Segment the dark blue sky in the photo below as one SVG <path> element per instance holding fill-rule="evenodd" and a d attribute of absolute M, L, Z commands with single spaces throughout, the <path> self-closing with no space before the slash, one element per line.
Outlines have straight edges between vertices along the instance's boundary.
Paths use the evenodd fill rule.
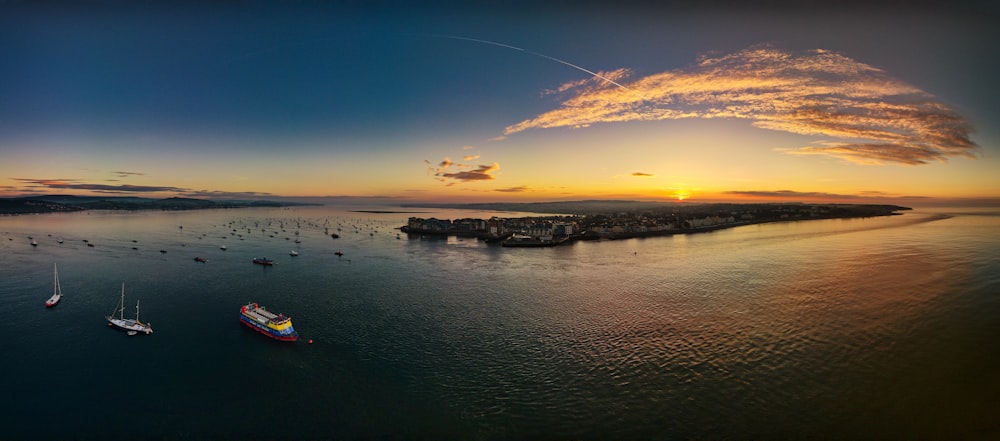
<path fill-rule="evenodd" d="M 839 53 L 939 99 L 975 128 L 979 149 L 996 155 L 997 87 L 997 9 L 969 2 L 939 6 L 932 2 L 847 3 L 836 6 L 800 6 L 797 2 L 621 3 L 587 2 L 436 2 L 416 4 L 409 2 L 138 2 L 7 2 L 0 5 L 0 48 L 5 64 L 0 71 L 0 145 L 6 151 L 42 150 L 112 157 L 129 151 L 134 157 L 122 167 L 141 163 L 142 152 L 153 159 L 166 148 L 185 154 L 263 153 L 282 148 L 295 158 L 319 152 L 363 162 L 360 151 L 405 157 L 413 163 L 455 159 L 473 146 L 484 166 L 500 160 L 482 150 L 509 151 L 510 156 L 551 144 L 562 152 L 565 139 L 535 140 L 548 129 L 537 128 L 490 145 L 510 127 L 564 106 L 572 94 L 548 92 L 570 83 L 594 78 L 589 73 L 628 69 L 631 81 L 662 73 L 694 69 L 701 60 L 764 45 L 793 53 L 819 49 Z M 60 176 L 19 176 L 23 179 L 75 178 L 69 170 Z M 504 188 L 532 185 L 528 175 Z M 426 179 L 424 165 L 416 165 L 414 180 Z"/>

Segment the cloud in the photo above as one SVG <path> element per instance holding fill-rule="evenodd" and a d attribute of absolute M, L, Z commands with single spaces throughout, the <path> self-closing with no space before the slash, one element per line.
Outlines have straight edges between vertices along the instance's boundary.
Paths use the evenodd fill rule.
<path fill-rule="evenodd" d="M 197 191 L 188 191 L 180 194 L 179 196 L 191 198 L 225 199 L 252 199 L 273 196 L 273 194 L 265 192 L 232 192 L 222 191 L 201 190 Z"/>
<path fill-rule="evenodd" d="M 451 173 L 440 173 L 436 175 L 446 179 L 465 182 L 472 181 L 492 180 L 496 178 L 491 174 L 499 169 L 499 164 L 495 162 L 490 165 L 480 165 L 474 170 Z"/>
<path fill-rule="evenodd" d="M 449 187 L 460 182 L 491 180 L 496 179 L 492 174 L 500 169 L 499 164 L 495 162 L 489 165 L 481 165 L 475 166 L 470 164 L 454 163 L 447 157 L 440 161 L 436 166 L 428 160 L 423 160 L 428 168 L 428 172 L 438 180 L 446 182 Z M 478 155 L 464 157 L 463 160 L 470 160 L 479 159 Z M 449 172 L 448 169 L 459 169 L 462 171 Z"/>
<path fill-rule="evenodd" d="M 464 156 L 463 159 L 465 161 L 470 161 L 475 160 L 480 158 L 480 155 L 466 155 L 468 156 Z"/>
<path fill-rule="evenodd" d="M 575 93 L 558 108 L 505 128 L 504 137 L 527 130 L 562 127 L 585 127 L 598 123 L 668 120 L 696 118 L 747 119 L 756 127 L 824 138 L 811 145 L 788 151 L 792 154 L 830 156 L 861 164 L 893 163 L 915 165 L 957 157 L 975 158 L 979 147 L 969 138 L 973 129 L 970 123 L 930 94 L 893 78 L 882 70 L 837 53 L 820 49 L 796 53 L 765 46 L 755 46 L 727 55 L 703 57 L 695 64 L 685 68 L 646 76 L 629 82 L 626 89 L 592 78 L 565 84 L 552 93 Z M 604 74 L 623 82 L 633 73 L 623 69 Z"/>
<path fill-rule="evenodd" d="M 727 191 L 722 193 L 725 194 L 743 196 L 765 197 L 772 198 L 784 198 L 797 199 L 805 197 L 834 198 L 854 197 L 854 195 L 845 195 L 820 192 L 801 192 L 789 190 L 778 190 L 776 191 Z"/>
<path fill-rule="evenodd" d="M 493 190 L 497 192 L 514 193 L 525 192 L 529 191 L 529 188 L 525 186 L 516 186 L 518 187 L 513 187 L 498 189 Z"/>
<path fill-rule="evenodd" d="M 821 192 L 803 192 L 788 190 L 779 190 L 777 191 L 727 191 L 722 193 L 729 195 L 758 197 L 778 199 L 789 199 L 793 200 L 812 199 L 833 199 L 837 200 L 848 199 L 876 199 L 893 198 L 897 199 L 901 198 L 914 199 L 925 198 L 921 196 L 912 196 L 885 192 L 876 190 L 866 191 L 861 191 L 855 194 L 840 194 Z"/>
<path fill-rule="evenodd" d="M 139 172 L 138 172 L 116 171 L 111 172 L 118 177 L 122 178 L 130 176 L 142 176 L 146 174 Z"/>
<path fill-rule="evenodd" d="M 168 186 L 146 186 L 124 185 L 114 185 L 96 184 L 77 182 L 75 180 L 59 179 L 54 180 L 36 179 L 14 178 L 12 179 L 29 184 L 29 187 L 55 189 L 62 189 L 85 190 L 106 193 L 142 193 L 165 192 L 181 192 L 188 191 L 187 189 Z"/>
<path fill-rule="evenodd" d="M 655 176 L 652 174 L 640 172 L 635 172 L 631 174 L 631 176 L 638 177 L 650 177 Z"/>

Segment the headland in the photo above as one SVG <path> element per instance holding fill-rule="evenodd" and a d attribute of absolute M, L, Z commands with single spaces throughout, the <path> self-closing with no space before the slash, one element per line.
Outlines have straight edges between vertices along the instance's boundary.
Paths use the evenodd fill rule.
<path fill-rule="evenodd" d="M 755 204 L 672 204 L 624 201 L 577 201 L 530 204 L 472 204 L 435 206 L 439 208 L 462 208 L 482 210 L 561 213 L 565 214 L 511 218 L 495 217 L 488 219 L 430 219 L 411 217 L 400 230 L 409 234 L 472 237 L 506 246 L 523 247 L 557 246 L 579 240 L 613 240 L 640 237 L 650 237 L 707 232 L 747 225 L 766 223 L 846 218 L 860 218 L 897 215 L 911 208 L 892 205 L 777 203 Z"/>

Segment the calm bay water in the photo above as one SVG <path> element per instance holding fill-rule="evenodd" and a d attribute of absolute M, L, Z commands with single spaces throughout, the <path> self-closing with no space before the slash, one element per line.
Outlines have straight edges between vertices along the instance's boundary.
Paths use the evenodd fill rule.
<path fill-rule="evenodd" d="M 333 207 L 125 213 L 97 212 L 0 218 L 0 296 L 7 311 L 2 322 L 4 365 L 0 389 L 6 392 L 1 439 L 375 439 L 997 439 L 1000 426 L 995 420 L 1000 393 L 1000 215 L 997 210 L 914 211 L 894 217 L 767 224 L 686 236 L 582 243 L 546 249 L 507 249 L 468 239 L 396 236 L 407 217 L 489 217 L 495 213 L 451 211 L 413 214 L 361 213 Z M 251 300 L 289 315 L 305 341 L 289 345 L 271 341 L 238 324 L 238 307 Z M 129 337 L 106 327 L 103 317 L 116 306 L 123 281 L 128 303 L 141 299 L 143 319 L 152 323 L 154 335 Z M 42 306 L 52 291 L 52 263 L 58 263 L 64 301 L 49 311 Z M 253 256 L 271 256 L 278 264 L 269 268 L 251 264 Z"/>

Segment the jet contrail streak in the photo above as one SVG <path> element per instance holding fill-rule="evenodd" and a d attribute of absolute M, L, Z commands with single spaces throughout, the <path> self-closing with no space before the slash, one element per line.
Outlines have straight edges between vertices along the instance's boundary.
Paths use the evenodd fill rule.
<path fill-rule="evenodd" d="M 645 99 L 640 93 L 608 78 L 597 73 L 566 61 L 537 52 L 506 44 L 485 40 L 466 37 L 446 35 L 439 35 L 443 38 L 468 41 L 492 45 L 511 49 L 523 52 L 554 61 L 581 71 L 603 80 L 616 86 L 624 90 L 628 91 L 637 95 L 641 98 Z"/>

